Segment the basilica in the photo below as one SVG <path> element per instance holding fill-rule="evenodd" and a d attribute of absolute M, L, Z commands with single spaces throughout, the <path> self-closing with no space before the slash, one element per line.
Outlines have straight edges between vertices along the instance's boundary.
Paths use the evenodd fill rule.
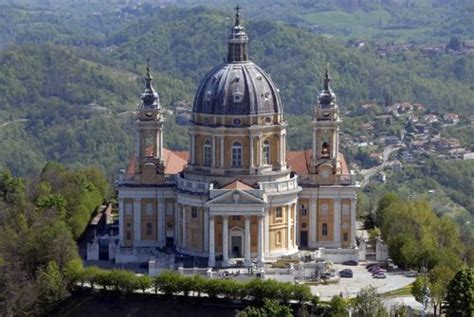
<path fill-rule="evenodd" d="M 316 97 L 311 126 L 307 131 L 312 134 L 312 148 L 304 151 L 288 152 L 286 141 L 287 132 L 279 90 L 268 74 L 250 60 L 248 53 L 249 38 L 240 22 L 240 15 L 238 11 L 228 39 L 228 53 L 225 62 L 218 65 L 207 74 L 199 86 L 195 96 L 189 129 L 189 151 L 174 151 L 164 148 L 163 141 L 166 136 L 166 119 L 159 95 L 152 85 L 152 77 L 148 67 L 145 88 L 138 111 L 136 123 L 136 152 L 117 182 L 119 209 L 119 241 L 116 254 L 129 254 L 132 262 L 133 256 L 166 247 L 174 248 L 178 253 L 207 258 L 209 267 L 233 265 L 237 260 L 245 266 L 260 265 L 286 255 L 296 254 L 300 249 L 318 250 L 325 249 L 337 253 L 356 249 L 356 194 L 358 186 L 343 156 L 339 151 L 340 113 L 330 84 L 331 78 L 326 69 L 321 93 Z"/>

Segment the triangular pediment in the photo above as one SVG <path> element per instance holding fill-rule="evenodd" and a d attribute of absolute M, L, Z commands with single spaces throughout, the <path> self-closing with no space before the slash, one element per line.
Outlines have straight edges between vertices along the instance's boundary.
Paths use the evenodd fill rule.
<path fill-rule="evenodd" d="M 206 206 L 209 207 L 215 205 L 230 205 L 234 204 L 241 205 L 256 205 L 265 204 L 265 201 L 260 198 L 253 195 L 245 191 L 238 189 L 233 189 L 235 190 L 230 190 L 214 198 L 206 203 Z"/>

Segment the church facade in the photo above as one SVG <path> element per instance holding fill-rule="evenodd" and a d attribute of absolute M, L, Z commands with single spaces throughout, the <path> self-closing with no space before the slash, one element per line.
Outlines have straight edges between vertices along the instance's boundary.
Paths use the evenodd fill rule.
<path fill-rule="evenodd" d="M 331 90 L 329 73 L 326 69 L 323 88 L 315 105 L 312 124 L 308 129 L 312 134 L 312 150 L 287 152 L 286 127 L 279 91 L 269 76 L 248 58 L 248 37 L 240 21 L 238 11 L 228 42 L 227 61 L 215 67 L 203 80 L 196 93 L 189 131 L 189 152 L 170 151 L 163 146 L 166 123 L 159 96 L 153 87 L 149 68 L 147 69 L 146 84 L 136 122 L 136 149 L 127 169 L 117 182 L 119 209 L 119 239 L 118 252 L 133 254 L 167 246 L 175 247 L 178 252 L 208 258 L 208 266 L 228 266 L 238 260 L 248 267 L 254 262 L 259 265 L 284 255 L 294 254 L 300 249 L 322 248 L 347 250 L 355 247 L 356 194 L 358 187 L 339 149 L 339 133 L 341 121 L 335 95 Z"/>

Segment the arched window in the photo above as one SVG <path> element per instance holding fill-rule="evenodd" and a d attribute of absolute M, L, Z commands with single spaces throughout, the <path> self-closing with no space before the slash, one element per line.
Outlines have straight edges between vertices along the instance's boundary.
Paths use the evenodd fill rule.
<path fill-rule="evenodd" d="M 152 223 L 150 222 L 148 222 L 146 226 L 146 230 L 147 236 L 151 236 L 152 234 Z"/>
<path fill-rule="evenodd" d="M 232 167 L 241 167 L 242 165 L 242 146 L 240 142 L 237 141 L 232 144 Z"/>
<path fill-rule="evenodd" d="M 269 141 L 264 141 L 263 146 L 262 152 L 263 160 L 263 164 L 270 164 L 270 145 Z"/>
<path fill-rule="evenodd" d="M 322 234 L 323 236 L 327 236 L 328 234 L 328 227 L 327 223 L 323 223 L 322 226 Z"/>
<path fill-rule="evenodd" d="M 207 166 L 211 166 L 212 162 L 212 148 L 211 141 L 208 139 L 206 139 L 203 146 L 203 165 Z"/>

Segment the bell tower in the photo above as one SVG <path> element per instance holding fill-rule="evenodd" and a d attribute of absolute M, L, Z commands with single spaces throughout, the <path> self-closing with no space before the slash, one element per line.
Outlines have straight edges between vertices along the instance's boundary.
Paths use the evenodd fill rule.
<path fill-rule="evenodd" d="M 152 86 L 152 82 L 153 78 L 150 73 L 150 67 L 147 65 L 147 73 L 145 78 L 146 82 L 145 90 L 141 97 L 142 101 L 138 109 L 136 125 L 137 135 L 136 153 L 138 169 L 136 169 L 141 176 L 142 181 L 148 179 L 153 180 L 156 174 L 163 174 L 165 167 L 163 157 L 163 125 L 165 121 L 159 99 L 159 95 Z"/>
<path fill-rule="evenodd" d="M 323 179 L 327 178 L 331 175 L 340 174 L 339 147 L 339 136 L 341 120 L 340 119 L 338 106 L 336 102 L 336 97 L 330 86 L 331 79 L 329 73 L 328 68 L 326 68 L 324 79 L 324 86 L 322 91 L 319 95 L 318 102 L 314 110 L 312 124 L 313 144 L 312 149 L 311 174 L 319 174 Z"/>

